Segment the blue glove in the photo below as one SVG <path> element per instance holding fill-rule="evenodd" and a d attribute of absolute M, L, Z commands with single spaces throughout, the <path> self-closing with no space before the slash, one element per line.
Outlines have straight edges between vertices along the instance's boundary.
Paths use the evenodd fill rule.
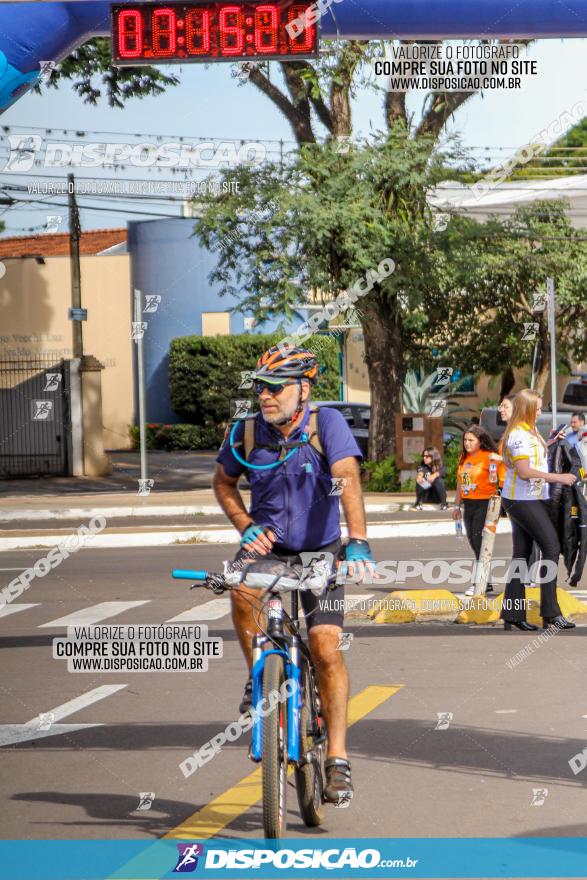
<path fill-rule="evenodd" d="M 347 562 L 362 561 L 373 561 L 372 553 L 368 541 L 361 539 L 357 539 L 351 538 L 345 548 L 345 559 Z"/>
<path fill-rule="evenodd" d="M 251 523 L 245 530 L 242 535 L 240 543 L 241 547 L 254 542 L 259 535 L 263 534 L 264 531 L 262 527 L 253 523 Z"/>

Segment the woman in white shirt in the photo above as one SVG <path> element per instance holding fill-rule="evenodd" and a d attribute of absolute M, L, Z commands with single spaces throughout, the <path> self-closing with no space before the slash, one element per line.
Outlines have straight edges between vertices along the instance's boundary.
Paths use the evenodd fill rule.
<path fill-rule="evenodd" d="M 542 562 L 551 563 L 552 577 L 541 578 L 541 600 L 540 611 L 544 628 L 553 625 L 560 629 L 574 628 L 574 624 L 562 616 L 556 595 L 556 573 L 560 551 L 559 539 L 549 515 L 546 502 L 549 496 L 548 483 L 554 482 L 571 485 L 577 480 L 572 474 L 549 474 L 545 444 L 536 428 L 536 420 L 541 412 L 542 398 L 536 391 L 525 389 L 517 393 L 513 402 L 513 411 L 502 440 L 503 458 L 507 468 L 502 493 L 502 503 L 512 524 L 514 571 L 506 586 L 501 616 L 506 630 L 511 630 L 513 626 L 521 630 L 537 629 L 525 621 L 525 592 L 519 568 L 528 563 L 534 540 L 542 551 Z"/>

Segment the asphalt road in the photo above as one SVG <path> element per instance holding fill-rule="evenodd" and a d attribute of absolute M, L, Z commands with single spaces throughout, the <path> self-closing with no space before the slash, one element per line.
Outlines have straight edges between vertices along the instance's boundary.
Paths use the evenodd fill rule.
<path fill-rule="evenodd" d="M 0 617 L 1 680 L 0 743 L 0 796 L 3 838 L 155 838 L 165 835 L 196 839 L 263 836 L 259 800 L 237 807 L 244 787 L 255 794 L 255 766 L 247 760 L 248 736 L 225 746 L 218 756 L 186 780 L 178 764 L 236 718 L 246 673 L 225 605 L 209 606 L 215 596 L 169 579 L 171 567 L 216 567 L 235 548 L 217 545 L 117 550 L 82 550 L 39 579 L 11 607 L 28 606 Z M 375 837 L 578 836 L 585 834 L 584 788 L 587 770 L 574 775 L 568 761 L 587 745 L 587 701 L 585 697 L 585 626 L 553 637 L 512 666 L 512 658 L 532 642 L 532 635 L 494 628 L 436 624 L 390 626 L 354 622 L 345 627 L 354 637 L 345 658 L 350 671 L 355 722 L 348 731 L 356 794 L 349 809 L 327 808 L 323 827 L 307 830 L 300 820 L 293 786 L 289 792 L 288 837 Z M 65 661 L 52 659 L 52 638 L 66 633 L 62 617 L 91 608 L 95 621 L 107 624 L 161 624 L 195 607 L 193 622 L 208 611 L 210 634 L 223 638 L 224 657 L 210 662 L 209 672 L 67 673 Z M 458 558 L 464 553 L 454 538 L 373 541 L 378 559 Z M 38 558 L 38 551 L 14 551 L 0 555 L 0 581 L 3 586 Z M 350 587 L 350 596 L 386 595 L 392 587 Z M 155 793 L 150 809 L 138 809 L 140 792 Z M 47 731 L 39 731 L 41 712 L 55 714 Z M 446 729 L 437 729 L 440 713 L 453 713 Z M 497 551 L 507 555 L 510 538 L 501 536 Z M 134 606 L 94 606 L 112 602 L 141 603 Z"/>

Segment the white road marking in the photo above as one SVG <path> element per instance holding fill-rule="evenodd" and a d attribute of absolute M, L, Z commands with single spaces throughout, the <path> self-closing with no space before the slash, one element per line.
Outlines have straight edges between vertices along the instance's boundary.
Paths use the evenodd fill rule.
<path fill-rule="evenodd" d="M 6 617 L 12 614 L 32 608 L 37 606 L 41 603 L 24 603 L 20 604 L 15 604 L 7 605 L 0 609 L 0 618 Z"/>
<path fill-rule="evenodd" d="M 100 723 L 64 724 L 53 723 L 77 712 L 98 701 L 128 686 L 124 684 L 116 684 L 114 685 L 104 685 L 96 688 L 50 710 L 43 715 L 51 716 L 51 725 L 46 729 L 40 730 L 41 718 L 37 716 L 24 724 L 12 724 L 0 725 L 0 747 L 36 739 L 104 725 Z"/>
<path fill-rule="evenodd" d="M 151 600 L 141 600 L 139 601 L 115 601 L 103 602 L 98 604 L 72 613 L 63 617 L 53 620 L 39 626 L 39 628 L 59 627 L 91 625 L 104 620 L 110 617 L 118 615 L 128 610 L 148 603 Z"/>
<path fill-rule="evenodd" d="M 22 567 L 19 567 L 15 568 L 0 568 L 0 571 L 21 571 L 23 570 Z"/>
<path fill-rule="evenodd" d="M 230 598 L 218 598 L 193 607 L 166 621 L 170 623 L 177 623 L 194 621 L 215 620 L 225 616 L 230 612 Z"/>

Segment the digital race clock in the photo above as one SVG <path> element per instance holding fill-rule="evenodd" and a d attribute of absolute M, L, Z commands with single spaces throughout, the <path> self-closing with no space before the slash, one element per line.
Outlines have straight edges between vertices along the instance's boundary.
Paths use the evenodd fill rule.
<path fill-rule="evenodd" d="M 318 52 L 318 37 L 316 24 L 305 24 L 304 15 L 313 3 L 287 0 L 275 3 L 258 2 L 233 3 L 211 2 L 167 4 L 147 3 L 112 6 L 112 41 L 113 63 L 117 65 L 134 65 L 160 63 L 287 59 L 316 57 Z"/>

